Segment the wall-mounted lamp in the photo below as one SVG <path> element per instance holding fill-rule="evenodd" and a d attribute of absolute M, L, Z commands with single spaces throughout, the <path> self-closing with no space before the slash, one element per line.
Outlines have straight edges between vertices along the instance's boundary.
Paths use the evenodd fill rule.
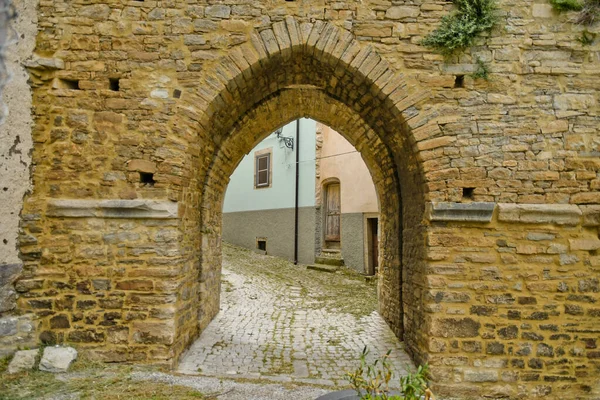
<path fill-rule="evenodd" d="M 278 139 L 284 143 L 285 147 L 290 149 L 293 150 L 294 148 L 294 139 L 295 138 L 282 136 L 283 128 L 279 128 L 279 129 L 275 131 L 275 133 Z"/>

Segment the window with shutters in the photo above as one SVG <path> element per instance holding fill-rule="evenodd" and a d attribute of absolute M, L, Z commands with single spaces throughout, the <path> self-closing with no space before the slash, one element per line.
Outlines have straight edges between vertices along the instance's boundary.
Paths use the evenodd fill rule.
<path fill-rule="evenodd" d="M 271 187 L 271 164 L 272 155 L 270 148 L 255 153 L 255 189 L 267 188 Z"/>

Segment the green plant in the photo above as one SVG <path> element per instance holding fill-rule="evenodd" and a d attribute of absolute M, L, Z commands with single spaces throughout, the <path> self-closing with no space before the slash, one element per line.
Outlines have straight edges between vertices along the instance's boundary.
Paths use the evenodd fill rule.
<path fill-rule="evenodd" d="M 585 0 L 582 8 L 577 19 L 577 23 L 587 25 L 591 25 L 600 20 L 600 0 Z"/>
<path fill-rule="evenodd" d="M 413 375 L 408 371 L 406 376 L 400 378 L 401 390 L 406 400 L 415 400 L 419 399 L 426 393 L 427 389 L 427 380 L 429 376 L 429 369 L 427 364 L 418 367 L 417 371 Z"/>
<path fill-rule="evenodd" d="M 583 34 L 578 38 L 576 39 L 584 46 L 588 46 L 592 45 L 596 37 L 596 34 L 588 31 L 589 30 L 585 30 L 581 33 Z"/>
<path fill-rule="evenodd" d="M 471 76 L 475 79 L 480 79 L 489 80 L 490 69 L 488 65 L 483 61 L 479 58 L 477 58 L 476 63 L 477 67 L 475 71 Z"/>
<path fill-rule="evenodd" d="M 456 52 L 471 46 L 478 35 L 483 32 L 490 30 L 497 20 L 495 13 L 496 7 L 496 0 L 454 0 L 457 10 L 453 13 L 442 18 L 441 25 L 435 30 L 423 39 L 422 44 L 435 50 L 446 56 L 450 56 Z"/>
<path fill-rule="evenodd" d="M 598 20 L 600 20 L 600 0 L 549 0 L 555 10 L 560 11 L 580 11 L 576 20 L 577 23 L 587 25 L 592 25 Z"/>
<path fill-rule="evenodd" d="M 579 11 L 583 9 L 583 4 L 578 0 L 550 0 L 550 2 L 554 9 L 558 11 Z"/>
<path fill-rule="evenodd" d="M 394 375 L 391 364 L 388 360 L 391 351 L 389 351 L 383 356 L 377 359 L 372 363 L 368 363 L 366 359 L 369 352 L 366 346 L 360 356 L 360 366 L 352 372 L 348 372 L 346 378 L 362 400 L 420 400 L 424 394 L 428 399 L 431 392 L 427 389 L 427 380 L 429 376 L 429 370 L 427 365 L 420 366 L 415 373 L 408 372 L 407 375 L 400 378 L 400 387 L 402 395 L 390 395 L 390 383 Z"/>

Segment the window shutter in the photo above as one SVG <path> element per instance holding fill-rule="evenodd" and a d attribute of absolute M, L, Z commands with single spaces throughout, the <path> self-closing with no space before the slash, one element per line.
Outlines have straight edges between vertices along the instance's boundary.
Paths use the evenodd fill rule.
<path fill-rule="evenodd" d="M 256 157 L 256 168 L 255 172 L 256 178 L 256 187 L 262 187 L 269 186 L 270 180 L 269 174 L 270 172 L 270 154 L 260 156 Z"/>

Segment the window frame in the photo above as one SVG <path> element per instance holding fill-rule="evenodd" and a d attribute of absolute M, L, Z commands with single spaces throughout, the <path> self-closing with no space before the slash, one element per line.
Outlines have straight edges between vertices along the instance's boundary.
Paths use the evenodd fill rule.
<path fill-rule="evenodd" d="M 272 148 L 269 148 L 254 152 L 254 189 L 266 189 L 272 187 Z M 265 183 L 259 184 L 259 172 L 263 172 L 266 171 L 267 175 L 267 182 Z M 259 170 L 259 160 L 267 157 L 267 168 L 265 169 Z"/>

